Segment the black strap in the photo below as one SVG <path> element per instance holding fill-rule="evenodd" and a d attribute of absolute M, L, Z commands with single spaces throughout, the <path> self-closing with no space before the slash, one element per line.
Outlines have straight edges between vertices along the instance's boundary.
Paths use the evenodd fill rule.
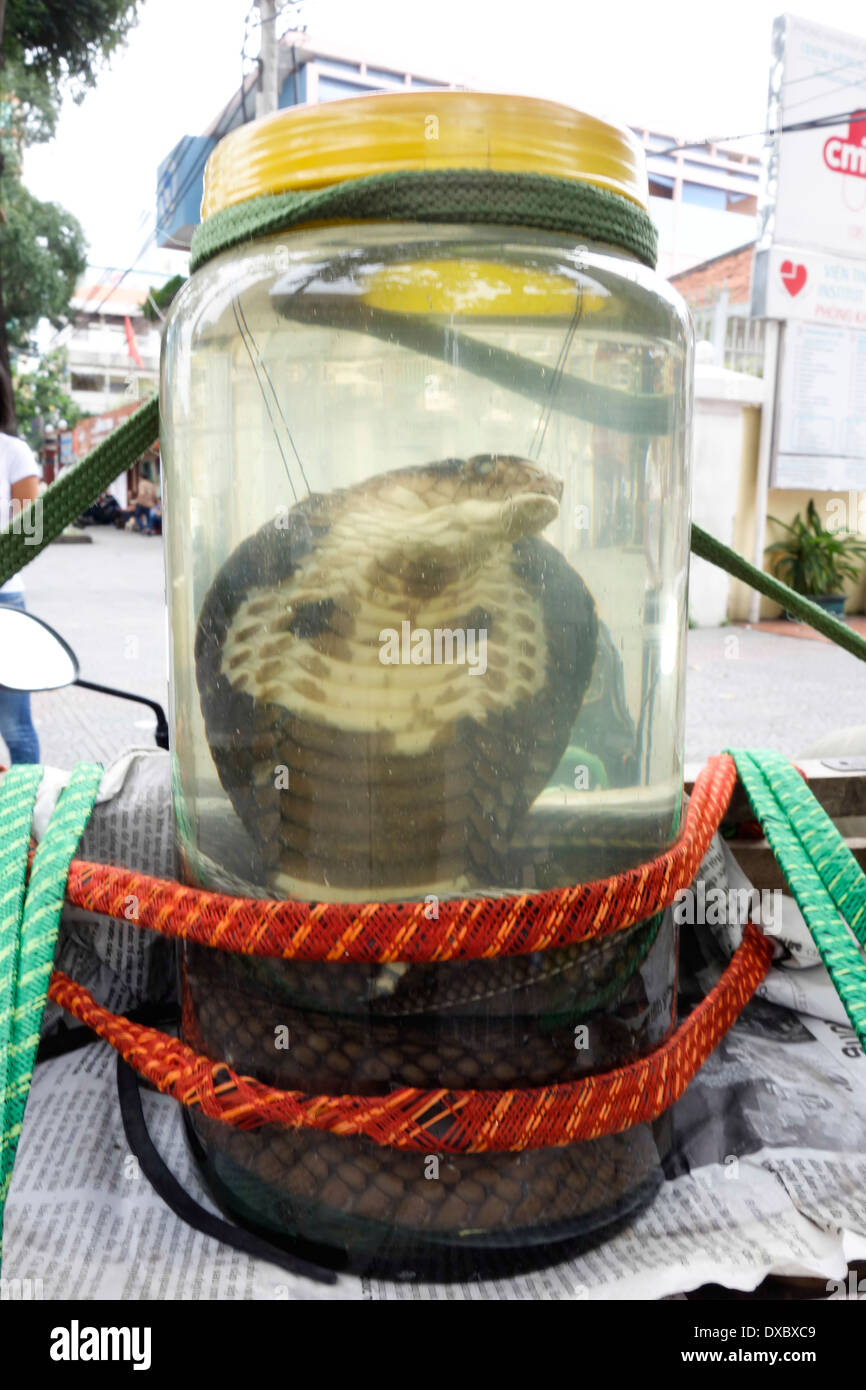
<path fill-rule="evenodd" d="M 118 1095 L 124 1131 L 131 1150 L 155 1192 L 182 1221 L 207 1236 L 255 1258 L 266 1260 L 293 1274 L 327 1285 L 335 1285 L 338 1277 L 332 1271 L 291 1254 L 246 1230 L 214 1215 L 194 1201 L 167 1167 L 152 1141 L 144 1116 L 137 1075 L 119 1055 L 117 1061 L 117 1079 Z"/>
<path fill-rule="evenodd" d="M 36 1058 L 37 1064 L 62 1056 L 99 1041 L 99 1037 L 86 1025 L 69 1027 L 65 1017 L 60 1020 L 56 1029 L 40 1040 Z M 178 1006 L 164 1003 L 160 1004 L 146 1003 L 127 1010 L 125 1014 L 127 1021 L 150 1026 L 173 1026 L 179 1022 L 180 1011 Z"/>

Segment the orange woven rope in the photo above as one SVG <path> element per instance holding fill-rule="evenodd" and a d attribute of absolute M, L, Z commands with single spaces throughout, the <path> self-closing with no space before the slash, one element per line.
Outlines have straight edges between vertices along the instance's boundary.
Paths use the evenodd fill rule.
<path fill-rule="evenodd" d="M 69 901 L 89 911 L 128 920 L 170 936 L 232 952 L 310 961 L 427 962 L 521 954 L 563 946 L 630 927 L 669 905 L 678 891 L 692 882 L 730 800 L 737 773 L 730 755 L 711 757 L 696 781 L 686 811 L 681 835 L 672 847 L 645 864 L 608 878 L 566 888 L 500 898 L 441 899 L 437 918 L 429 917 L 427 902 L 346 904 L 281 901 L 218 894 L 110 866 L 73 860 L 66 888 Z"/>
<path fill-rule="evenodd" d="M 619 1069 L 570 1083 L 507 1091 L 424 1091 L 407 1087 L 379 1097 L 310 1095 L 277 1089 L 236 1073 L 225 1063 L 202 1056 L 176 1038 L 117 1016 L 97 1005 L 90 994 L 59 971 L 53 974 L 49 997 L 110 1043 L 139 1074 L 161 1090 L 210 1117 L 247 1131 L 270 1124 L 288 1128 L 304 1127 L 367 1138 L 380 1145 L 431 1152 L 511 1151 L 562 1145 L 618 1132 L 658 1117 L 678 1098 L 751 997 L 770 965 L 773 943 L 750 924 L 721 981 L 658 1050 Z"/>

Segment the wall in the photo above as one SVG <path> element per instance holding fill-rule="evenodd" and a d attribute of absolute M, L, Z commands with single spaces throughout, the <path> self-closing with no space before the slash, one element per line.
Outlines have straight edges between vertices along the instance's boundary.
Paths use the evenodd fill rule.
<path fill-rule="evenodd" d="M 790 523 L 797 512 L 804 514 L 810 498 L 814 498 L 818 510 L 824 522 L 834 514 L 826 509 L 833 499 L 848 500 L 845 494 L 838 492 L 770 488 L 767 509 L 768 515 L 778 517 L 782 522 Z M 844 591 L 848 597 L 846 613 L 861 613 L 866 607 L 866 571 L 858 582 L 845 582 Z M 739 583 L 731 587 L 738 592 L 732 593 L 731 617 L 737 620 L 747 620 L 750 590 Z M 752 538 L 754 531 L 754 503 L 749 509 L 746 539 L 738 547 L 750 559 L 752 554 Z M 778 618 L 784 610 L 769 599 L 761 597 L 760 619 Z M 783 531 L 768 520 L 765 533 L 765 543 L 769 544 L 783 537 Z M 752 498 L 754 495 L 754 474 L 752 474 Z"/>
<path fill-rule="evenodd" d="M 669 277 L 714 257 L 741 247 L 755 235 L 755 218 L 747 215 L 685 204 L 679 201 L 650 197 L 650 213 L 659 230 L 659 273 Z"/>
<path fill-rule="evenodd" d="M 723 285 L 727 287 L 730 304 L 746 304 L 750 303 L 754 245 L 751 241 L 737 249 L 679 274 L 670 277 L 672 284 L 689 303 L 707 304 L 717 297 Z"/>
<path fill-rule="evenodd" d="M 761 412 L 760 407 L 744 411 L 737 512 L 733 533 L 733 547 L 750 561 L 753 556 L 755 517 L 755 492 Z M 789 524 L 797 512 L 804 513 L 810 498 L 814 498 L 818 510 L 825 522 L 834 514 L 828 511 L 828 504 L 835 498 L 848 503 L 848 497 L 838 492 L 770 488 L 766 512 Z M 730 581 L 729 617 L 735 621 L 747 621 L 752 590 L 740 581 Z M 845 591 L 848 596 L 845 612 L 858 613 L 866 609 L 866 572 L 858 583 L 846 583 Z M 782 607 L 762 596 L 760 606 L 761 620 L 778 618 L 782 613 Z M 768 520 L 763 541 L 768 544 L 782 537 L 782 531 Z"/>
<path fill-rule="evenodd" d="M 732 543 L 735 550 L 749 560 L 753 559 L 755 519 L 755 495 L 758 465 L 758 456 L 762 411 L 761 406 L 754 406 L 743 411 L 741 454 L 737 509 Z M 737 580 L 730 581 L 728 617 L 732 620 L 747 621 L 752 591 L 749 586 Z"/>
<path fill-rule="evenodd" d="M 700 344 L 695 371 L 694 444 L 692 484 L 692 520 L 724 543 L 751 555 L 751 540 L 742 545 L 742 518 L 749 484 L 744 485 L 744 472 L 755 474 L 757 453 L 757 431 L 753 419 L 759 418 L 764 386 L 762 379 L 725 369 L 701 359 L 701 348 L 710 346 Z M 690 568 L 689 607 L 690 621 L 697 626 L 718 626 L 731 616 L 732 590 L 744 587 L 734 583 L 724 571 L 694 556 Z"/>

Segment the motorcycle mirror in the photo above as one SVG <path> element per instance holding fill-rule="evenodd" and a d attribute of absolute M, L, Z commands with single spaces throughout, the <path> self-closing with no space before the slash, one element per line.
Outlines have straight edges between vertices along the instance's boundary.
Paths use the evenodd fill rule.
<path fill-rule="evenodd" d="M 73 683 L 78 679 L 79 670 L 77 659 L 67 644 L 48 624 L 28 613 L 0 604 L 0 686 L 17 691 L 34 691 L 58 689 Z"/>

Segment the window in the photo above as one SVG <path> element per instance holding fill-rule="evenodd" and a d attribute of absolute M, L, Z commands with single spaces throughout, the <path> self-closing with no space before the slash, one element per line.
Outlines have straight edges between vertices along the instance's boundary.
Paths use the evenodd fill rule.
<path fill-rule="evenodd" d="M 360 70 L 360 64 L 331 58 L 322 55 L 321 61 L 329 67 L 342 72 L 348 73 L 359 74 Z"/>
<path fill-rule="evenodd" d="M 122 394 L 126 392 L 127 386 L 127 379 L 123 377 L 110 377 L 108 380 L 108 389 L 111 394 Z"/>
<path fill-rule="evenodd" d="M 724 189 L 688 182 L 684 182 L 682 192 L 682 200 L 684 204 L 690 204 L 707 208 L 725 211 L 727 207 L 727 195 Z"/>
<path fill-rule="evenodd" d="M 366 76 L 372 80 L 380 80 L 393 83 L 403 84 L 404 80 L 403 74 L 373 67 L 368 65 L 366 69 Z"/>
<path fill-rule="evenodd" d="M 754 215 L 757 211 L 757 196 L 753 194 L 727 192 L 727 211 L 750 215 Z"/>
<path fill-rule="evenodd" d="M 77 391 L 82 392 L 101 392 L 103 389 L 103 378 L 99 376 L 72 372 L 70 380 L 70 388 L 73 392 Z"/>
<path fill-rule="evenodd" d="M 318 97 L 320 102 L 365 94 L 370 95 L 373 88 L 328 77 L 320 73 L 318 85 Z"/>
<path fill-rule="evenodd" d="M 674 179 L 663 176 L 656 176 L 650 173 L 649 178 L 649 194 L 653 197 L 673 199 Z"/>

